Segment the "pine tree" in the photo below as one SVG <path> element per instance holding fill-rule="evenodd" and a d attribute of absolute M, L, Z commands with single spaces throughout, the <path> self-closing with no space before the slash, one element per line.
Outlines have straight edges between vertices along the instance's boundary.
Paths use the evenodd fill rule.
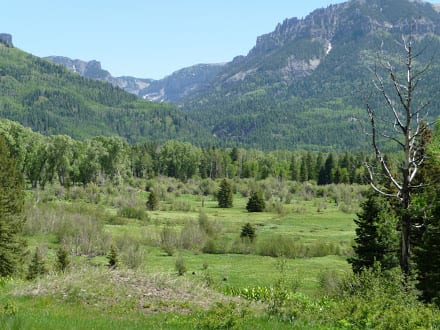
<path fill-rule="evenodd" d="M 427 160 L 421 168 L 416 183 L 422 182 L 429 183 L 417 197 L 419 203 L 413 203 L 418 205 L 420 210 L 413 211 L 412 214 L 416 224 L 412 229 L 412 234 L 411 238 L 417 267 L 417 282 L 416 286 L 421 292 L 421 297 L 424 301 L 433 302 L 440 306 L 440 199 L 440 192 L 438 189 L 438 182 L 440 182 L 440 147 L 439 124 L 437 128 L 433 143 L 431 135 L 423 137 L 419 147 L 429 150 Z M 425 135 L 431 132 L 425 131 Z"/>
<path fill-rule="evenodd" d="M 32 280 L 48 272 L 47 271 L 44 261 L 43 257 L 38 247 L 36 249 L 30 264 L 28 268 L 28 272 L 25 279 Z"/>
<path fill-rule="evenodd" d="M 119 261 L 118 258 L 118 254 L 116 246 L 112 245 L 111 245 L 109 253 L 107 256 L 108 262 L 108 267 L 111 269 L 116 269 L 118 265 Z"/>
<path fill-rule="evenodd" d="M 263 212 L 265 208 L 265 202 L 262 191 L 261 190 L 257 190 L 252 192 L 250 197 L 246 206 L 247 211 L 250 212 Z"/>
<path fill-rule="evenodd" d="M 298 179 L 298 170 L 297 166 L 296 157 L 293 155 L 291 158 L 289 167 L 290 175 L 290 179 L 293 181 L 297 181 Z"/>
<path fill-rule="evenodd" d="M 352 266 L 353 271 L 357 273 L 361 272 L 364 268 L 371 268 L 376 263 L 380 263 L 383 270 L 387 270 L 398 266 L 397 249 L 398 251 L 398 241 L 395 229 L 396 225 L 396 221 L 395 217 L 391 211 L 389 205 L 384 198 L 374 193 L 370 193 L 367 198 L 361 205 L 362 210 L 357 215 L 355 222 L 357 226 L 355 240 L 356 244 L 353 248 L 355 253 L 354 257 L 347 259 Z"/>
<path fill-rule="evenodd" d="M 421 246 L 417 247 L 415 250 L 416 259 L 418 271 L 418 279 L 417 288 L 421 291 L 423 300 L 430 302 L 434 300 L 438 304 L 440 304 L 440 248 L 440 205 L 437 205 L 434 210 L 431 218 L 425 224 L 425 229 Z"/>
<path fill-rule="evenodd" d="M 21 230 L 24 220 L 22 215 L 24 203 L 24 181 L 20 172 L 18 171 L 15 159 L 11 155 L 4 136 L 0 136 L 0 276 L 7 276 L 14 273 L 18 265 L 22 260 L 25 243 L 23 240 L 19 239 L 18 235 Z"/>
<path fill-rule="evenodd" d="M 246 223 L 242 228 L 241 231 L 240 236 L 243 240 L 247 239 L 252 243 L 254 240 L 256 236 L 255 229 L 250 223 Z"/>
<path fill-rule="evenodd" d="M 159 205 L 159 200 L 156 193 L 153 191 L 151 191 L 146 204 L 148 210 L 153 211 L 158 209 Z"/>
<path fill-rule="evenodd" d="M 220 188 L 218 194 L 218 206 L 221 208 L 231 208 L 233 205 L 233 193 L 231 184 L 228 180 L 224 179 L 221 181 Z"/>
<path fill-rule="evenodd" d="M 68 267 L 70 263 L 69 254 L 67 250 L 63 245 L 62 247 L 61 247 L 57 250 L 56 259 L 56 269 L 59 271 L 64 272 Z"/>

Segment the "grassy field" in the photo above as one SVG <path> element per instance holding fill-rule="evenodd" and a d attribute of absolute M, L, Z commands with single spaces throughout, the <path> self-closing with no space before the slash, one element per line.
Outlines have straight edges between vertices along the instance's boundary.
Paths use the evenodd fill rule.
<path fill-rule="evenodd" d="M 260 329 L 289 328 L 293 326 L 274 318 L 267 318 L 264 304 L 229 295 L 232 289 L 270 288 L 281 279 L 290 290 L 312 297 L 322 295 L 322 279 L 328 274 L 340 276 L 352 272 L 346 258 L 350 253 L 354 235 L 353 212 L 343 212 L 333 199 L 326 196 L 305 199 L 299 195 L 282 204 L 269 201 L 268 212 L 248 213 L 245 208 L 248 199 L 237 192 L 234 197 L 234 206 L 229 209 L 219 209 L 214 196 L 206 196 L 202 208 L 202 198 L 199 194 L 179 193 L 167 194 L 161 201 L 159 211 L 145 211 L 145 203 L 148 193 L 140 189 L 125 187 L 119 189 L 101 188 L 98 192 L 62 191 L 60 187 L 53 187 L 44 192 L 29 193 L 25 234 L 31 252 L 37 246 L 43 251 L 48 273 L 33 281 L 14 279 L 4 283 L 0 299 L 3 310 L 0 327 L 7 329 L 109 329 L 136 329 L 211 328 L 200 320 L 222 323 L 221 319 L 238 311 L 252 310 L 252 317 L 242 317 L 245 313 L 235 315 L 240 321 L 239 327 Z M 71 253 L 71 266 L 65 273 L 57 272 L 54 267 L 57 249 L 62 245 L 68 246 Z M 111 244 L 117 245 L 120 263 L 116 270 L 108 270 L 106 255 Z M 251 223 L 256 229 L 257 238 L 253 243 L 240 240 L 240 230 L 245 223 Z M 201 216 L 205 218 L 213 232 L 200 238 L 199 224 Z M 170 229 L 173 246 L 171 253 L 164 248 L 164 229 Z M 216 244 L 217 253 L 204 253 L 204 246 L 209 239 Z M 186 269 L 184 276 L 177 276 L 176 262 L 180 258 Z M 128 207 L 137 212 L 134 216 L 124 216 L 121 210 Z M 183 242 L 198 242 L 186 249 Z M 296 257 L 282 256 L 286 250 Z M 285 250 L 273 250 L 284 245 Z M 224 305 L 215 307 L 218 301 Z"/>

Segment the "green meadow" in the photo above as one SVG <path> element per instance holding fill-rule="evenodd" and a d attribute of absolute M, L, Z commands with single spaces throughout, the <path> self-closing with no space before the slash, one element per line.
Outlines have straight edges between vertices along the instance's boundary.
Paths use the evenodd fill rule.
<path fill-rule="evenodd" d="M 158 209 L 147 211 L 146 202 L 150 193 L 144 189 L 146 183 L 140 180 L 129 184 L 63 188 L 59 186 L 52 186 L 27 192 L 24 235 L 28 245 L 28 254 L 21 270 L 22 277 L 2 280 L 0 302 L 1 310 L 0 327 L 6 329 L 259 329 L 307 328 L 326 329 L 345 328 L 346 311 L 340 311 L 334 293 L 342 279 L 351 276 L 351 268 L 346 259 L 351 255 L 355 229 L 354 218 L 366 187 L 360 186 L 333 185 L 322 187 L 307 183 L 297 186 L 288 198 L 267 198 L 265 212 L 246 212 L 248 196 L 240 181 L 234 182 L 236 188 L 232 208 L 219 208 L 215 193 L 204 195 L 193 189 L 195 182 L 177 184 L 163 179 L 155 184 L 155 191 L 160 191 Z M 25 279 L 35 248 L 40 250 L 45 269 L 32 280 Z M 57 268 L 57 251 L 63 246 L 69 251 L 69 266 L 63 271 Z M 252 224 L 256 236 L 253 242 L 239 235 L 246 223 Z M 109 252 L 112 247 L 117 251 L 117 267 L 109 268 Z"/>

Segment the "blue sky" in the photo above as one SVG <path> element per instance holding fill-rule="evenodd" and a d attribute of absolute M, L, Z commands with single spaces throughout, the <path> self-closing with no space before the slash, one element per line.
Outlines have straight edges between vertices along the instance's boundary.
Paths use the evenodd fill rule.
<path fill-rule="evenodd" d="M 38 56 L 60 55 L 85 60 L 96 59 L 115 76 L 127 75 L 145 78 L 159 79 L 181 68 L 200 63 L 215 63 L 231 61 L 234 56 L 245 55 L 255 44 L 257 36 L 273 31 L 277 24 L 287 18 L 305 16 L 315 9 L 342 2 L 343 0 L 161 0 L 84 0 L 68 1 L 46 0 L 13 0 L 3 7 L 0 23 L 0 33 L 9 33 L 13 35 L 13 42 L 16 47 Z"/>

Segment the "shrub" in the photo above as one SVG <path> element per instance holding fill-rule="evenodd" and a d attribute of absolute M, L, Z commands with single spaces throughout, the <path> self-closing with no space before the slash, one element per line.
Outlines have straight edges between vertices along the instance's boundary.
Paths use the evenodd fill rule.
<path fill-rule="evenodd" d="M 176 211 L 188 212 L 192 211 L 192 207 L 190 203 L 186 201 L 177 199 L 173 199 L 175 200 L 172 200 L 171 210 Z"/>
<path fill-rule="evenodd" d="M 182 248 L 192 250 L 201 250 L 205 244 L 207 235 L 204 231 L 202 231 L 199 225 L 191 221 L 191 222 L 186 223 L 180 234 L 180 244 Z"/>
<path fill-rule="evenodd" d="M 215 231 L 212 224 L 209 220 L 208 215 L 202 210 L 204 209 L 200 209 L 198 219 L 198 224 L 200 229 L 207 235 L 211 237 L 214 236 L 215 232 Z"/>
<path fill-rule="evenodd" d="M 138 242 L 134 242 L 128 246 L 122 251 L 121 255 L 124 265 L 131 269 L 137 269 L 143 264 L 145 255 L 142 246 Z"/>
<path fill-rule="evenodd" d="M 208 238 L 202 250 L 204 252 L 202 253 L 213 254 L 219 254 L 224 252 L 220 243 L 214 238 Z"/>
<path fill-rule="evenodd" d="M 150 192 L 148 199 L 146 203 L 147 210 L 152 211 L 157 210 L 159 207 L 159 200 L 157 195 L 154 191 L 154 190 Z"/>
<path fill-rule="evenodd" d="M 144 220 L 148 220 L 148 215 L 145 211 L 145 210 L 130 206 L 126 206 L 118 210 L 118 216 L 133 219 Z"/>
<path fill-rule="evenodd" d="M 163 250 L 167 255 L 171 256 L 173 255 L 175 250 L 178 246 L 178 239 L 177 234 L 174 228 L 167 226 L 162 229 L 162 230 L 160 234 L 160 245 Z"/>
<path fill-rule="evenodd" d="M 109 235 L 105 233 L 103 224 L 101 222 L 90 216 L 77 214 L 66 214 L 61 219 L 56 222 L 54 231 L 60 242 L 76 255 L 86 255 L 90 256 L 97 255 L 103 255 L 108 247 Z"/>
<path fill-rule="evenodd" d="M 187 270 L 184 259 L 183 258 L 180 254 L 176 260 L 175 264 L 175 268 L 178 273 L 179 276 L 183 276 L 186 272 Z"/>
<path fill-rule="evenodd" d="M 243 328 L 243 324 L 245 320 L 249 317 L 251 313 L 248 308 L 241 308 L 234 302 L 216 302 L 212 308 L 207 311 L 199 313 L 196 319 L 197 329 L 239 329 Z"/>

